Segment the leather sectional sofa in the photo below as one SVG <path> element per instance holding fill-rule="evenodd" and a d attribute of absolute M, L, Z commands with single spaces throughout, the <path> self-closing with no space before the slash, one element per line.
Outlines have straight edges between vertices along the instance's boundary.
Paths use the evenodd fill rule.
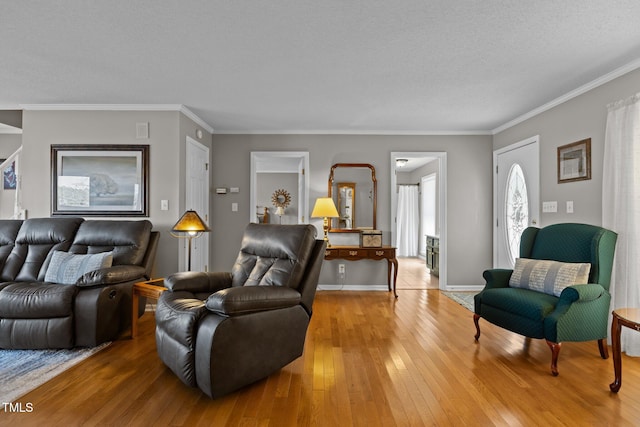
<path fill-rule="evenodd" d="M 0 348 L 19 349 L 64 348 L 94 346 L 114 339 L 131 324 L 131 299 L 133 283 L 150 278 L 160 233 L 152 231 L 152 224 L 146 220 L 88 220 L 64 217 L 60 218 L 38 218 L 23 220 L 0 220 Z"/>

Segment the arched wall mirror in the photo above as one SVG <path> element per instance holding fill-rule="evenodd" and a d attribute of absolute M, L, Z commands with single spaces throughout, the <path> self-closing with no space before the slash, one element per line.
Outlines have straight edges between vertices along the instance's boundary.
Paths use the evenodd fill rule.
<path fill-rule="evenodd" d="M 377 195 L 377 184 L 374 165 L 362 163 L 336 163 L 331 168 L 328 184 L 328 196 L 333 198 L 339 213 L 340 217 L 332 220 L 330 232 L 359 232 L 363 229 L 376 229 Z"/>

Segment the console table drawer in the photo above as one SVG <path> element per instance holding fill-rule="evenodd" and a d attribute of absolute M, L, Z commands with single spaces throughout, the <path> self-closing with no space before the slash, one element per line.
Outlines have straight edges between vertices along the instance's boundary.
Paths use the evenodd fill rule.
<path fill-rule="evenodd" d="M 340 248 L 338 257 L 345 259 L 358 259 L 367 258 L 368 254 L 368 250 L 359 248 L 350 248 L 346 249 Z"/>
<path fill-rule="evenodd" d="M 368 258 L 377 259 L 381 259 L 394 258 L 395 256 L 395 249 L 379 248 L 375 248 L 377 249 L 368 249 Z"/>

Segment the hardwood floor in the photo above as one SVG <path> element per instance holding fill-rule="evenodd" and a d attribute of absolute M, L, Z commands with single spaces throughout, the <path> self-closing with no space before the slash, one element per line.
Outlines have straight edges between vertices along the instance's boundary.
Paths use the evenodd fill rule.
<path fill-rule="evenodd" d="M 33 405 L 32 413 L 0 413 L 0 426 L 140 425 L 209 426 L 318 426 L 527 425 L 637 425 L 640 418 L 640 359 L 623 356 L 623 383 L 618 395 L 609 391 L 609 383 L 613 381 L 613 362 L 600 359 L 596 343 L 565 343 L 560 354 L 558 378 L 549 374 L 550 352 L 543 340 L 528 340 L 481 321 L 482 337 L 475 343 L 472 313 L 435 290 L 400 290 L 396 301 L 390 293 L 322 291 L 317 294 L 304 355 L 274 375 L 242 390 L 217 400 L 211 400 L 198 390 L 186 387 L 159 361 L 155 349 L 153 317 L 148 312 L 140 320 L 138 338 L 119 341 L 21 398 L 19 402 Z"/>
<path fill-rule="evenodd" d="M 426 267 L 426 261 L 423 259 L 415 257 L 401 257 L 397 259 L 399 263 L 398 274 L 396 284 L 396 289 L 438 289 L 439 285 L 439 280 L 437 276 L 430 274 L 428 269 Z"/>

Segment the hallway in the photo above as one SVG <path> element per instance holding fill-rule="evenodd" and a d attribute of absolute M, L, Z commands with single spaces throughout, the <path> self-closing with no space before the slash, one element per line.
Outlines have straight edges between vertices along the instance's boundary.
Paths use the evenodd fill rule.
<path fill-rule="evenodd" d="M 400 257 L 398 259 L 399 265 L 396 285 L 396 289 L 402 290 L 415 289 L 439 289 L 439 281 L 437 276 L 431 275 L 426 267 L 425 260 L 417 257 Z"/>

